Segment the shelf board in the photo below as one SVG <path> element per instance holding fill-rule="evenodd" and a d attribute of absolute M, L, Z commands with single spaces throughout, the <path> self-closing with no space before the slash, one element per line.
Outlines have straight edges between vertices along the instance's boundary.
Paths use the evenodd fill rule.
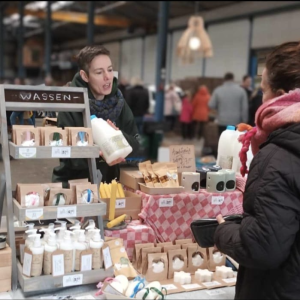
<path fill-rule="evenodd" d="M 54 277 L 51 275 L 42 275 L 38 277 L 27 277 L 22 274 L 22 266 L 20 262 L 17 262 L 18 268 L 18 280 L 21 287 L 24 293 L 37 292 L 48 290 L 53 290 L 61 288 L 68 287 L 63 285 L 63 277 L 65 276 L 82 274 L 82 284 L 77 284 L 80 285 L 97 283 L 104 280 L 105 278 L 113 276 L 113 267 L 107 270 L 103 269 L 87 271 L 79 272 L 74 272 L 66 274 L 63 276 Z"/>
<path fill-rule="evenodd" d="M 9 142 L 9 151 L 11 156 L 15 159 L 35 159 L 68 158 L 98 158 L 99 156 L 100 148 L 97 146 L 59 146 L 55 147 L 49 146 L 32 146 L 30 147 L 18 146 L 11 142 Z M 67 157 L 60 152 L 63 148 L 67 148 L 67 153 L 69 153 Z M 58 150 L 58 153 L 52 153 L 56 150 Z"/>
<path fill-rule="evenodd" d="M 76 215 L 71 214 L 64 217 L 60 215 L 60 218 L 77 217 L 82 217 L 101 216 L 106 215 L 107 210 L 107 206 L 105 202 L 98 203 L 84 204 L 80 204 L 57 206 L 48 206 L 32 208 L 23 208 L 16 199 L 13 199 L 14 214 L 19 221 L 27 221 L 31 220 L 32 221 L 37 220 L 58 219 L 58 209 L 64 208 L 67 213 L 68 209 L 73 209 L 76 205 Z M 32 214 L 34 210 L 37 212 L 36 217 Z M 39 215 L 39 213 L 42 209 L 42 215 Z"/>

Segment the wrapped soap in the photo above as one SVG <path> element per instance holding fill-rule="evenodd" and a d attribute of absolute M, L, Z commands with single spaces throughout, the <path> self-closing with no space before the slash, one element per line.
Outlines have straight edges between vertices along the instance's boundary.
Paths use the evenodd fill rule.
<path fill-rule="evenodd" d="M 168 253 L 169 270 L 168 275 L 168 279 L 172 279 L 175 271 L 177 272 L 182 271 L 186 271 L 187 269 L 187 251 L 184 249 L 180 249 L 176 250 L 169 250 Z"/>
<path fill-rule="evenodd" d="M 216 273 L 215 271 L 216 277 L 218 277 L 224 279 L 231 278 L 235 277 L 232 268 L 224 266 L 216 266 Z"/>
<path fill-rule="evenodd" d="M 200 281 L 203 282 L 210 282 L 212 281 L 213 273 L 214 272 L 211 272 L 207 269 L 201 270 L 203 269 L 198 269 L 195 273 L 195 279 Z"/>
<path fill-rule="evenodd" d="M 167 254 L 165 253 L 149 253 L 147 261 L 148 261 L 146 274 L 145 276 L 147 281 L 150 282 L 156 280 L 160 281 L 165 280 L 167 279 L 168 271 L 168 261 Z"/>

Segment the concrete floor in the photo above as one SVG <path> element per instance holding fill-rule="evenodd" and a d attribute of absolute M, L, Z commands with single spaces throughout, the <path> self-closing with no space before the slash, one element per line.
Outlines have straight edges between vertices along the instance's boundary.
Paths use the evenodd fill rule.
<path fill-rule="evenodd" d="M 59 159 L 48 159 L 46 160 L 11 160 L 12 186 L 14 190 L 17 183 L 40 183 L 51 182 L 53 168 L 59 164 Z M 46 293 L 42 295 L 38 295 L 34 296 L 24 295 L 21 289 L 13 292 L 5 293 L 0 294 L 0 299 L 34 299 L 32 298 L 40 299 L 43 297 L 50 296 L 54 294 L 58 296 L 67 296 L 71 295 L 75 298 L 80 299 L 87 299 L 91 297 L 99 299 L 105 299 L 102 297 L 95 297 L 96 290 L 96 284 L 81 286 L 60 290 L 54 293 Z M 234 299 L 234 286 L 229 288 L 223 288 L 210 291 L 206 290 L 176 294 L 167 296 L 167 299 Z M 167 134 L 164 139 L 163 144 L 164 146 L 168 146 L 171 144 L 194 144 L 197 157 L 201 155 L 203 144 L 203 140 L 183 141 L 180 136 L 172 134 Z M 0 163 L 0 172 L 4 174 L 4 168 L 2 160 Z M 41 126 L 42 119 L 37 119 L 37 126 Z"/>

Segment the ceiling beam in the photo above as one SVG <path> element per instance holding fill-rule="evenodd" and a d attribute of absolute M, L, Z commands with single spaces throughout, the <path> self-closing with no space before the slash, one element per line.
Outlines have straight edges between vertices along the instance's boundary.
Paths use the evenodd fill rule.
<path fill-rule="evenodd" d="M 88 16 L 86 13 L 82 13 L 67 11 L 56 11 L 51 13 L 52 21 L 58 21 L 74 23 L 87 24 L 88 20 Z M 120 18 L 115 18 L 103 16 L 94 16 L 94 25 L 99 26 L 118 27 L 125 28 L 129 27 L 131 23 L 128 19 Z M 31 15 L 41 19 L 46 19 L 46 12 L 41 10 L 39 11 L 33 11 L 28 9 L 24 11 L 24 15 Z M 5 13 L 7 15 L 11 15 L 18 12 L 18 8 L 6 8 Z"/>

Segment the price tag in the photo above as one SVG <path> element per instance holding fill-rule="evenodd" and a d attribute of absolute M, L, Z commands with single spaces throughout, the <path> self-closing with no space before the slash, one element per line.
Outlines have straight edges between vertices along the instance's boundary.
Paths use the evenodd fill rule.
<path fill-rule="evenodd" d="M 64 275 L 64 254 L 61 254 L 57 255 L 53 255 L 52 258 L 52 275 L 55 276 L 60 276 Z"/>
<path fill-rule="evenodd" d="M 52 147 L 52 158 L 70 158 L 71 156 L 71 147 Z"/>
<path fill-rule="evenodd" d="M 88 254 L 90 255 L 82 255 L 81 258 L 81 271 L 88 271 L 92 270 L 92 254 Z"/>
<path fill-rule="evenodd" d="M 226 283 L 235 283 L 237 279 L 236 278 L 235 276 L 234 278 L 221 279 Z"/>
<path fill-rule="evenodd" d="M 167 290 L 173 290 L 176 289 L 174 290 L 178 289 L 175 285 L 171 284 L 167 284 L 169 285 L 162 285 L 162 287 L 163 287 Z"/>
<path fill-rule="evenodd" d="M 206 291 L 207 294 L 211 296 L 226 294 L 226 292 L 221 289 L 215 289 L 217 290 Z"/>
<path fill-rule="evenodd" d="M 212 196 L 211 204 L 214 205 L 222 205 L 224 201 L 224 196 Z"/>
<path fill-rule="evenodd" d="M 32 255 L 28 253 L 25 252 L 24 255 L 23 270 L 23 274 L 29 277 L 30 277 L 31 273 L 32 257 Z"/>
<path fill-rule="evenodd" d="M 113 266 L 113 265 L 112 261 L 109 247 L 107 247 L 102 250 L 103 254 L 104 263 L 105 267 L 105 269 L 108 269 Z"/>
<path fill-rule="evenodd" d="M 116 199 L 115 208 L 118 209 L 122 208 L 126 208 L 126 199 Z"/>
<path fill-rule="evenodd" d="M 77 207 L 75 206 L 63 206 L 59 207 L 58 205 L 57 210 L 57 219 L 64 218 L 76 217 L 77 215 Z"/>
<path fill-rule="evenodd" d="M 216 281 L 211 281 L 213 282 L 202 282 L 202 284 L 208 288 L 209 287 L 217 286 L 222 285 L 220 283 Z"/>
<path fill-rule="evenodd" d="M 159 207 L 173 207 L 173 198 L 160 198 L 159 201 Z"/>
<path fill-rule="evenodd" d="M 34 147 L 30 148 L 19 148 L 19 158 L 21 159 L 32 158 L 36 157 L 36 148 Z"/>
<path fill-rule="evenodd" d="M 74 274 L 76 275 L 71 275 L 63 276 L 63 287 L 65 287 L 77 285 L 81 285 L 83 280 L 83 274 Z"/>
<path fill-rule="evenodd" d="M 43 208 L 38 208 L 34 209 L 27 209 L 25 210 L 25 214 L 26 220 L 36 220 L 43 219 Z"/>
<path fill-rule="evenodd" d="M 202 287 L 198 284 L 185 284 L 187 285 L 182 285 L 183 288 L 188 290 L 191 289 L 197 289 Z"/>

